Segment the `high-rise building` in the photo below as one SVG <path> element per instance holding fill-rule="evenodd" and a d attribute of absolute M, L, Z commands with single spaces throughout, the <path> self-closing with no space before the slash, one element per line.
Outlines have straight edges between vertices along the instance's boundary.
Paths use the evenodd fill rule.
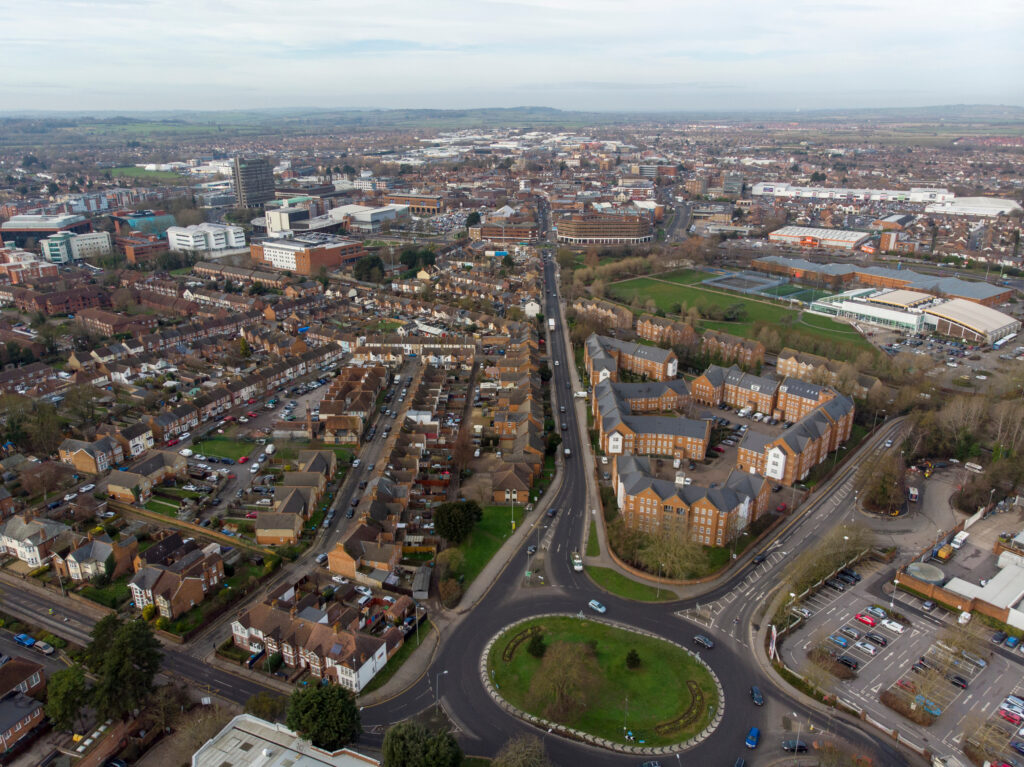
<path fill-rule="evenodd" d="M 238 204 L 243 207 L 254 208 L 259 207 L 268 201 L 274 199 L 274 182 L 272 168 L 268 160 L 264 158 L 248 158 L 236 157 L 233 172 L 235 191 Z"/>

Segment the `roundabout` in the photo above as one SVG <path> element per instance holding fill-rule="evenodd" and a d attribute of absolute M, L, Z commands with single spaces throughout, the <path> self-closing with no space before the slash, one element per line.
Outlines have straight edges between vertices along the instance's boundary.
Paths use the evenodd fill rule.
<path fill-rule="evenodd" d="M 491 638 L 480 660 L 481 679 L 492 698 L 508 712 L 531 724 L 569 738 L 627 753 L 662 754 L 680 752 L 705 739 L 717 727 L 723 694 L 715 674 L 699 657 L 684 647 L 651 634 L 603 620 L 558 613 L 519 620 Z"/>

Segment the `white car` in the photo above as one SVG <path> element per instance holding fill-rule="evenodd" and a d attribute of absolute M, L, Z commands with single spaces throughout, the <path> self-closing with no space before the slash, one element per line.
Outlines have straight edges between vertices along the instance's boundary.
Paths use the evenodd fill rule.
<path fill-rule="evenodd" d="M 372 596 L 372 592 L 370 588 L 365 586 L 356 586 L 355 589 L 359 594 L 366 596 Z"/>
<path fill-rule="evenodd" d="M 182 441 L 189 439 L 191 435 L 190 434 L 189 432 L 184 432 L 179 438 L 179 440 Z"/>
<path fill-rule="evenodd" d="M 332 581 L 337 584 L 342 585 L 348 584 L 348 579 L 344 577 L 340 576 L 333 576 Z"/>
<path fill-rule="evenodd" d="M 250 473 L 252 474 L 256 474 L 260 471 L 260 467 L 261 468 L 259 464 L 254 464 L 250 469 Z"/>
<path fill-rule="evenodd" d="M 182 448 L 179 452 L 181 456 L 188 458 L 194 455 L 193 451 L 187 448 Z"/>
<path fill-rule="evenodd" d="M 605 606 L 595 599 L 588 602 L 588 607 L 589 607 L 596 612 L 603 614 L 605 613 L 607 609 Z"/>
<path fill-rule="evenodd" d="M 87 493 L 95 488 L 95 484 L 91 483 L 79 487 L 79 493 Z"/>
<path fill-rule="evenodd" d="M 891 448 L 893 444 L 893 440 L 891 439 L 887 439 L 884 444 L 885 449 L 886 448 Z"/>
<path fill-rule="evenodd" d="M 208 460 L 206 456 L 202 454 L 195 454 L 194 457 L 197 461 L 203 462 Z"/>
<path fill-rule="evenodd" d="M 361 463 L 361 459 L 357 458 L 352 461 L 352 467 L 354 468 L 358 468 Z"/>
<path fill-rule="evenodd" d="M 196 491 L 199 489 L 193 484 L 190 483 L 183 486 L 182 489 L 188 491 Z"/>
<path fill-rule="evenodd" d="M 854 643 L 853 647 L 869 655 L 869 656 L 873 656 L 877 654 L 878 648 L 873 645 L 863 641 Z"/>
<path fill-rule="evenodd" d="M 78 493 L 69 493 L 64 496 L 63 499 L 65 502 L 69 502 L 73 500 L 78 497 Z"/>
<path fill-rule="evenodd" d="M 880 623 L 881 626 L 900 635 L 905 631 L 905 627 L 901 624 L 890 619 L 883 619 Z"/>
<path fill-rule="evenodd" d="M 238 418 L 239 423 L 248 423 L 250 419 L 246 417 L 246 416 L 242 416 Z"/>
<path fill-rule="evenodd" d="M 560 365 L 560 361 L 559 360 L 555 360 L 554 363 L 555 366 L 559 366 Z"/>

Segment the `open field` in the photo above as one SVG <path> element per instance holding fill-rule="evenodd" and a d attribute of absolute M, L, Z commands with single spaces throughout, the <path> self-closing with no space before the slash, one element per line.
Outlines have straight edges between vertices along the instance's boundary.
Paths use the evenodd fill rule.
<path fill-rule="evenodd" d="M 599 688 L 589 694 L 588 705 L 567 725 L 620 743 L 624 742 L 623 723 L 632 731 L 638 744 L 653 746 L 677 743 L 700 731 L 707 724 L 709 708 L 716 710 L 719 703 L 715 683 L 704 667 L 683 649 L 660 640 L 591 621 L 565 617 L 545 617 L 518 624 L 497 640 L 492 647 L 487 663 L 502 696 L 521 709 L 540 715 L 544 714 L 545 702 L 531 696 L 531 685 L 543 662 L 529 653 L 521 635 L 535 625 L 540 627 L 544 643 L 549 646 L 557 642 L 592 646 L 599 671 Z M 625 657 L 631 649 L 639 653 L 640 665 L 632 670 L 626 666 Z M 689 711 L 693 712 L 692 721 L 673 727 L 669 724 Z M 509 660 L 504 652 L 515 641 L 516 645 Z M 694 682 L 695 698 L 686 682 Z M 626 712 L 626 698 L 635 703 Z"/>
<path fill-rule="evenodd" d="M 763 300 L 756 300 L 744 295 L 711 291 L 696 285 L 665 282 L 660 279 L 640 277 L 609 285 L 608 292 L 610 297 L 629 305 L 638 296 L 643 303 L 652 298 L 659 309 L 668 314 L 676 303 L 688 306 L 728 308 L 741 305 L 746 311 L 746 319 L 739 321 L 717 320 L 701 320 L 702 327 L 745 337 L 753 337 L 755 322 L 762 322 L 777 326 L 792 326 L 829 342 L 837 336 L 866 350 L 871 350 L 873 346 L 850 326 L 822 316 L 805 314 L 801 315 L 795 310 Z M 691 279 L 690 275 L 680 274 L 679 279 Z"/>
<path fill-rule="evenodd" d="M 111 176 L 164 182 L 169 183 L 187 183 L 186 178 L 178 173 L 167 171 L 150 171 L 145 169 L 132 166 L 125 166 L 127 167 L 113 168 L 109 170 Z"/>

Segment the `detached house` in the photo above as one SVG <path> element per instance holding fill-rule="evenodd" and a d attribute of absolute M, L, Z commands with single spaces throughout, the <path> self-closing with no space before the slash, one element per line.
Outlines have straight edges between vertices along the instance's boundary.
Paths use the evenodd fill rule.
<path fill-rule="evenodd" d="M 141 421 L 126 427 L 121 427 L 116 425 L 104 424 L 97 429 L 97 433 L 110 437 L 120 444 L 123 452 L 127 457 L 135 458 L 154 446 L 154 435 L 150 426 Z"/>
<path fill-rule="evenodd" d="M 224 580 L 224 568 L 219 545 L 212 543 L 201 549 L 193 549 L 172 564 L 164 566 L 148 565 L 137 571 L 129 583 L 135 606 L 139 609 L 150 604 L 155 605 L 158 613 L 169 620 L 173 620 L 204 600 L 208 593 Z"/>
<path fill-rule="evenodd" d="M 16 514 L 0 523 L 0 546 L 3 552 L 16 557 L 32 567 L 37 567 L 46 562 L 50 555 L 66 544 L 70 530 L 68 526 L 58 522 L 40 518 L 34 518 L 26 514 Z"/>
<path fill-rule="evenodd" d="M 106 562 L 112 555 L 114 558 L 114 569 L 110 575 L 113 579 L 132 571 L 132 562 L 137 551 L 138 545 L 136 538 L 132 535 L 114 542 L 107 534 L 84 539 L 63 557 L 54 554 L 54 564 L 58 572 L 76 582 L 89 580 L 106 572 Z"/>
<path fill-rule="evenodd" d="M 67 438 L 59 446 L 59 457 L 61 462 L 74 466 L 79 471 L 94 474 L 103 473 L 124 460 L 124 450 L 119 442 L 107 436 L 103 436 L 91 442 Z"/>

